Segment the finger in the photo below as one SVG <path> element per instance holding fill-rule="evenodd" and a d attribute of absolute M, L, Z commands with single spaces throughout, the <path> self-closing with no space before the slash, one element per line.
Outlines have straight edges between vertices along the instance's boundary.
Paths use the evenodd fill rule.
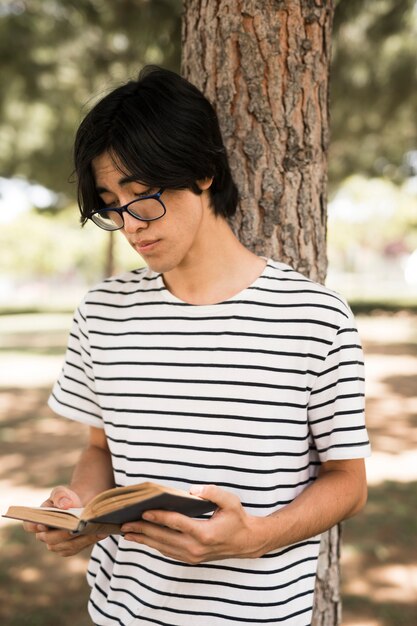
<path fill-rule="evenodd" d="M 240 503 L 239 498 L 234 494 L 219 487 L 215 485 L 210 485 L 198 486 L 198 485 L 190 488 L 190 494 L 198 496 L 204 499 L 209 500 L 217 504 L 219 508 L 226 508 L 233 506 Z"/>
<path fill-rule="evenodd" d="M 143 537 L 151 538 L 163 544 L 177 543 L 181 538 L 181 534 L 176 531 L 165 526 L 143 522 L 139 522 L 135 523 L 130 523 L 126 524 L 126 530 L 122 529 L 125 539 L 139 541 Z"/>
<path fill-rule="evenodd" d="M 63 542 L 63 541 L 67 541 L 73 539 L 73 537 L 68 531 L 62 530 L 48 530 L 46 531 L 38 532 L 35 537 L 40 541 L 45 543 L 49 545 L 56 545 Z"/>
<path fill-rule="evenodd" d="M 199 522 L 187 516 L 174 512 L 159 510 L 151 510 L 153 511 L 148 511 L 143 514 L 143 519 L 148 522 L 151 522 L 151 527 L 156 525 L 169 528 L 174 531 L 183 533 L 194 534 L 197 528 Z"/>
<path fill-rule="evenodd" d="M 26 532 L 35 533 L 48 530 L 47 529 L 47 527 L 42 525 L 31 522 L 23 522 L 23 528 Z"/>
<path fill-rule="evenodd" d="M 124 540 L 129 541 L 144 545 L 155 550 L 164 555 L 174 559 L 181 560 L 180 555 L 180 550 L 178 545 L 170 543 L 165 542 L 161 542 L 154 538 L 141 534 L 130 533 L 130 534 L 125 535 Z"/>
<path fill-rule="evenodd" d="M 50 497 L 41 504 L 41 507 L 53 507 L 54 505 L 53 500 Z"/>
<path fill-rule="evenodd" d="M 93 535 L 83 535 L 75 537 L 71 535 L 69 539 L 60 542 L 51 544 L 47 544 L 48 550 L 57 554 L 61 556 L 72 556 L 78 553 L 84 549 L 97 542 L 97 538 Z"/>
<path fill-rule="evenodd" d="M 181 522 L 175 518 L 185 518 L 185 522 L 191 519 L 178 513 L 157 510 L 147 512 L 146 519 L 145 521 L 144 515 L 141 520 L 137 522 L 129 522 L 121 526 L 121 532 L 124 534 L 131 532 L 136 534 L 159 535 L 161 528 L 163 530 L 174 532 L 182 531 Z"/>
<path fill-rule="evenodd" d="M 210 551 L 204 546 L 195 541 L 189 536 L 174 532 L 167 529 L 160 529 L 158 533 L 158 527 L 154 526 L 152 535 L 143 533 L 139 534 L 130 533 L 125 535 L 124 539 L 149 547 L 170 558 L 179 561 L 192 564 L 196 564 L 206 560 L 210 560 Z"/>
<path fill-rule="evenodd" d="M 54 488 L 51 494 L 50 498 L 54 504 L 52 506 L 58 507 L 63 509 L 67 509 L 73 507 L 82 507 L 82 503 L 78 495 L 73 491 L 67 487 L 63 486 L 59 486 Z"/>
<path fill-rule="evenodd" d="M 168 556 L 174 557 L 181 550 L 180 545 L 182 542 L 183 536 L 169 529 L 159 527 L 155 525 L 146 525 L 144 524 L 142 528 L 142 532 L 129 532 L 124 535 L 124 540 L 146 545 Z"/>

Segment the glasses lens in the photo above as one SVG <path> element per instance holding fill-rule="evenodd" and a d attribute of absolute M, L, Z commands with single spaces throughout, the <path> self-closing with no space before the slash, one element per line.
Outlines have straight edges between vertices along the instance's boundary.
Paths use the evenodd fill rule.
<path fill-rule="evenodd" d="M 165 212 L 164 206 L 161 203 L 161 202 L 154 198 L 149 198 L 145 199 L 139 199 L 136 201 L 131 203 L 128 208 L 129 213 L 138 218 L 144 220 L 149 221 L 157 219 L 163 216 Z"/>
<path fill-rule="evenodd" d="M 121 214 L 115 211 L 110 210 L 105 212 L 105 210 L 98 213 L 94 213 L 91 217 L 92 221 L 98 226 L 106 230 L 115 230 L 120 229 L 123 225 L 123 218 Z"/>

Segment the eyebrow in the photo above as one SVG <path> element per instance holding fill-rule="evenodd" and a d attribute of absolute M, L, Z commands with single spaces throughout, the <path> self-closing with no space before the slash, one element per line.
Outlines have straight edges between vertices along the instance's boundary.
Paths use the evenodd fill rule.
<path fill-rule="evenodd" d="M 132 175 L 133 176 L 127 176 L 120 179 L 119 178 L 118 184 L 122 187 L 130 183 L 135 182 L 139 184 L 144 184 L 139 181 L 138 181 L 136 177 Z M 100 186 L 99 186 L 95 188 L 98 194 L 109 192 L 110 192 L 107 188 Z M 142 193 L 144 194 L 150 192 L 152 189 L 152 187 L 147 187 Z"/>

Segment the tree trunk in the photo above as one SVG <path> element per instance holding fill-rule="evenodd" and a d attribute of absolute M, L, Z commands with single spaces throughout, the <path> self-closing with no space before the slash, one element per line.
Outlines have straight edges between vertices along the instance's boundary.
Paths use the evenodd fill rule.
<path fill-rule="evenodd" d="M 239 189 L 241 201 L 232 227 L 241 241 L 256 253 L 286 262 L 315 280 L 324 281 L 327 267 L 326 246 L 326 215 L 327 153 L 329 138 L 328 97 L 333 0 L 184 0 L 182 40 L 182 74 L 202 90 L 217 110 L 234 177 Z M 340 623 L 339 574 L 339 530 L 335 528 L 323 537 L 318 569 L 313 626 L 334 626 Z"/>

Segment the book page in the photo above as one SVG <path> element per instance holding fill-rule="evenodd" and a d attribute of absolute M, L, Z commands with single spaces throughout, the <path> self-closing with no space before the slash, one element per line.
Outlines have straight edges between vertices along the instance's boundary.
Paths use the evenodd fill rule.
<path fill-rule="evenodd" d="M 76 508 L 62 509 L 54 507 L 39 507 L 40 510 L 47 511 L 51 511 L 59 513 L 64 513 L 69 514 L 81 519 L 81 516 L 84 509 L 82 508 Z"/>

